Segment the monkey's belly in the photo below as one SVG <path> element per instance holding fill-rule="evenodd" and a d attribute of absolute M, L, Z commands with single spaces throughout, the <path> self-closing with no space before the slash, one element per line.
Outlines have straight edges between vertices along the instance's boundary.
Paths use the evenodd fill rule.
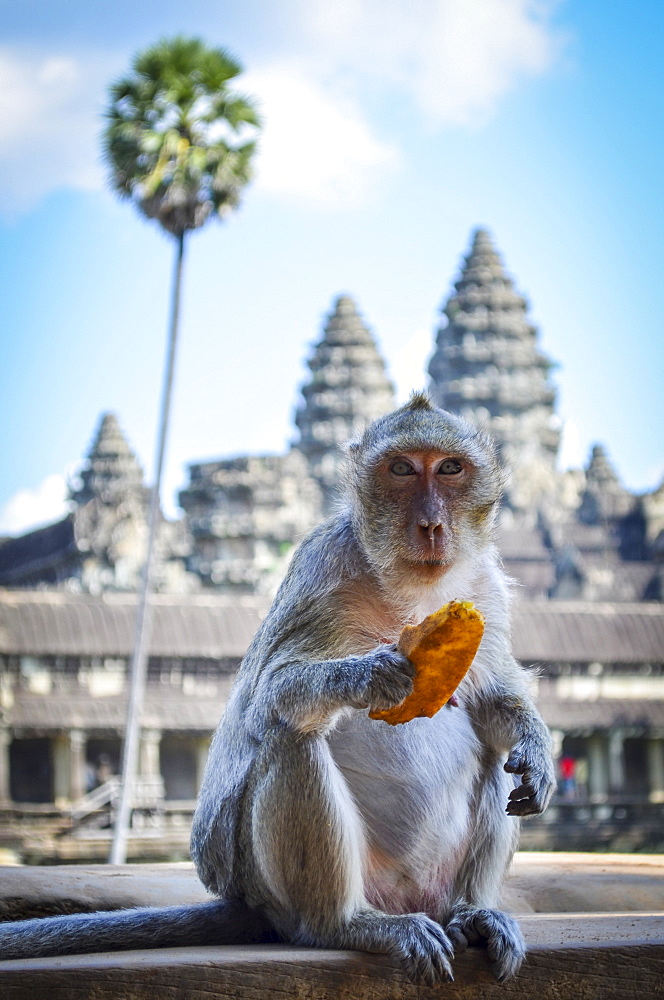
<path fill-rule="evenodd" d="M 329 737 L 331 752 L 348 785 L 362 819 L 366 835 L 364 890 L 370 902 L 388 912 L 440 912 L 453 888 L 454 879 L 468 848 L 472 833 L 473 810 L 471 801 L 479 770 L 479 745 L 464 710 L 446 707 L 432 719 L 418 719 L 396 728 L 357 712 L 342 721 Z"/>

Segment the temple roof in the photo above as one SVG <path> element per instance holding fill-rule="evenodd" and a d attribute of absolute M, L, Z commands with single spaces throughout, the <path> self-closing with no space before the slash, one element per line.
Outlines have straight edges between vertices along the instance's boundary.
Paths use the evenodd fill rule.
<path fill-rule="evenodd" d="M 127 694 L 94 698 L 84 693 L 52 693 L 47 696 L 20 692 L 10 712 L 11 726 L 16 729 L 43 730 L 78 728 L 123 730 L 126 723 Z M 642 699 L 621 700 L 609 698 L 586 700 L 563 699 L 540 692 L 537 698 L 538 707 L 549 727 L 566 730 L 609 728 L 619 725 L 661 729 L 664 725 L 664 700 Z M 209 732 L 215 729 L 231 688 L 234 674 L 223 674 L 218 677 L 215 688 L 204 697 L 193 690 L 188 694 L 180 687 L 171 689 L 157 682 L 149 682 L 143 719 L 145 727 L 181 731 Z"/>
<path fill-rule="evenodd" d="M 58 591 L 0 591 L 0 652 L 29 655 L 128 656 L 132 649 L 136 608 L 136 594 L 106 593 L 99 597 Z M 150 654 L 154 656 L 208 658 L 242 657 L 267 608 L 266 599 L 197 594 L 193 595 L 153 595 L 152 600 L 154 609 Z"/>
<path fill-rule="evenodd" d="M 647 663 L 664 661 L 664 605 L 657 603 L 620 604 L 558 601 L 530 601 L 515 604 L 513 616 L 514 652 L 524 662 L 564 662 Z M 0 653 L 21 655 L 128 656 L 132 647 L 136 596 L 110 592 L 100 597 L 49 591 L 0 591 Z M 265 598 L 197 594 L 184 596 L 158 595 L 154 596 L 154 626 L 150 651 L 153 656 L 203 658 L 241 658 L 269 606 Z"/>
<path fill-rule="evenodd" d="M 52 567 L 57 568 L 77 553 L 74 523 L 74 516 L 70 514 L 62 520 L 14 538 L 10 538 L 0 542 L 0 585 L 10 586 L 32 577 L 40 577 Z"/>

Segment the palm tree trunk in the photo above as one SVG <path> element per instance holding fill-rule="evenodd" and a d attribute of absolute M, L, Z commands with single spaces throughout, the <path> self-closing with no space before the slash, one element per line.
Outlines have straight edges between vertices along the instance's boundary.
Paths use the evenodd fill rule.
<path fill-rule="evenodd" d="M 152 587 L 154 562 L 154 546 L 160 515 L 160 490 L 170 409 L 178 332 L 181 282 L 184 251 L 184 232 L 176 237 L 177 243 L 172 290 L 168 351 L 162 394 L 155 477 L 150 496 L 147 549 L 136 613 L 134 643 L 130 671 L 130 686 L 127 721 L 125 734 L 120 798 L 114 828 L 109 863 L 122 864 L 126 862 L 127 844 L 138 759 L 141 719 L 146 683 L 148 652 L 151 630 L 151 608 L 150 595 Z"/>

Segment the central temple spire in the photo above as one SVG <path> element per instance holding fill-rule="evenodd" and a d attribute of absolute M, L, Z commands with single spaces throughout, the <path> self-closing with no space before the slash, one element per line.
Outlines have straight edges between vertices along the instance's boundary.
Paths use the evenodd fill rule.
<path fill-rule="evenodd" d="M 474 424 L 488 430 L 497 442 L 503 459 L 513 473 L 507 501 L 514 510 L 531 509 L 536 500 L 553 489 L 554 471 L 560 436 L 559 421 L 554 411 L 555 390 L 548 377 L 553 363 L 539 350 L 536 327 L 528 320 L 526 299 L 516 291 L 487 230 L 480 228 L 474 232 L 470 251 L 451 295 L 443 309 L 445 319 L 437 335 L 437 346 L 429 366 L 432 394 L 438 405 L 460 414 Z"/>
<path fill-rule="evenodd" d="M 308 362 L 312 378 L 303 387 L 304 404 L 297 411 L 295 421 L 299 431 L 299 439 L 294 445 L 307 457 L 312 475 L 322 487 L 325 507 L 329 510 L 338 491 L 343 460 L 342 445 L 365 430 L 371 421 L 392 409 L 395 405 L 394 388 L 386 375 L 384 362 L 379 353 L 373 335 L 359 314 L 355 302 L 350 296 L 342 295 L 336 299 L 332 313 L 328 317 L 322 336 Z"/>

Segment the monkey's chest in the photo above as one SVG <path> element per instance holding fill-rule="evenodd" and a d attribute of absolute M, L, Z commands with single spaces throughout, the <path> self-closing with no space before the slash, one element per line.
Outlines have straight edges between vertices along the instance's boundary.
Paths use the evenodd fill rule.
<path fill-rule="evenodd" d="M 405 725 L 394 727 L 358 712 L 343 720 L 329 736 L 330 748 L 334 759 L 347 783 L 362 819 L 366 838 L 365 850 L 366 860 L 365 887 L 370 901 L 394 912 L 417 908 L 429 910 L 429 897 L 439 901 L 452 881 L 468 845 L 472 820 L 472 794 L 479 768 L 479 746 L 467 716 L 462 709 L 445 708 L 432 719 L 417 719 Z"/>

